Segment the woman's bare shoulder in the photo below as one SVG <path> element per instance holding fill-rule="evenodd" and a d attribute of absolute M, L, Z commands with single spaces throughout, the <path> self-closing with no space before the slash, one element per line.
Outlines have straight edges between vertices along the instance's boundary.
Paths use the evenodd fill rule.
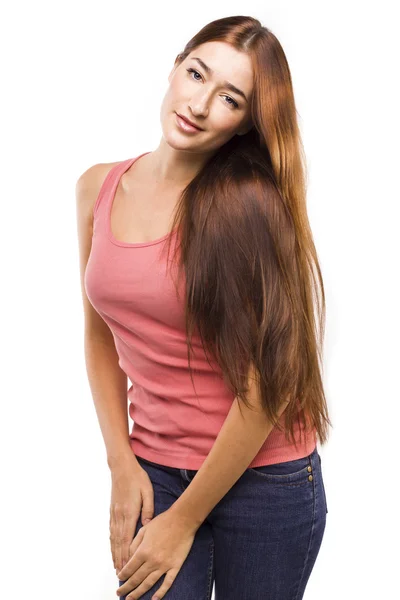
<path fill-rule="evenodd" d="M 76 194 L 76 199 L 80 210 L 83 214 L 90 215 L 92 211 L 100 190 L 101 186 L 110 170 L 115 166 L 121 163 L 123 161 L 115 161 L 117 162 L 103 163 L 98 163 L 91 166 L 82 173 L 77 180 L 75 188 Z"/>
<path fill-rule="evenodd" d="M 77 181 L 77 186 L 80 188 L 93 190 L 94 187 L 99 189 L 105 178 L 110 170 L 115 166 L 121 163 L 123 161 L 115 161 L 117 162 L 103 163 L 98 163 L 91 166 L 82 173 L 79 177 Z"/>

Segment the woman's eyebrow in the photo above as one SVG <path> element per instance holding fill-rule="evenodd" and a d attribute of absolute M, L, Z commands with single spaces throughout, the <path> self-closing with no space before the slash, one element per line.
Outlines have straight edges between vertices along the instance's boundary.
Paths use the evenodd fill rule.
<path fill-rule="evenodd" d="M 233 92 L 243 97 L 246 102 L 248 102 L 248 101 L 243 91 L 238 88 L 231 83 L 227 81 L 226 81 L 222 83 L 224 84 L 224 86 L 231 90 Z M 191 57 L 192 59 L 197 61 L 200 65 L 207 73 L 211 75 L 213 74 L 213 70 L 207 65 L 203 62 L 203 60 L 197 57 Z"/>

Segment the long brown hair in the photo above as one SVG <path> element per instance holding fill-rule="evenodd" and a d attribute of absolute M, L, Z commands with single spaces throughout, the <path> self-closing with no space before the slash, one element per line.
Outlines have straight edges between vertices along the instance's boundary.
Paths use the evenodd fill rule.
<path fill-rule="evenodd" d="M 283 402 L 288 402 L 284 415 L 285 438 L 296 443 L 293 426 L 296 419 L 301 419 L 305 430 L 314 426 L 321 445 L 327 441 L 330 422 L 322 379 L 322 351 L 325 323 L 325 295 L 321 272 L 306 210 L 306 163 L 298 125 L 290 71 L 283 49 L 274 34 L 255 18 L 244 16 L 233 16 L 216 20 L 203 27 L 186 45 L 175 61 L 179 64 L 199 45 L 212 41 L 223 41 L 250 55 L 255 75 L 251 112 L 254 127 L 245 135 L 235 135 L 212 156 L 183 191 L 178 201 L 171 228 L 179 232 L 178 274 L 185 277 L 185 300 L 188 359 L 191 376 L 190 355 L 193 351 L 191 341 L 194 330 L 200 337 L 207 357 L 208 352 L 220 367 L 229 389 L 249 407 L 246 396 L 250 372 L 255 374 L 263 411 L 281 432 L 278 411 Z M 169 257 L 172 235 L 167 246 Z"/>

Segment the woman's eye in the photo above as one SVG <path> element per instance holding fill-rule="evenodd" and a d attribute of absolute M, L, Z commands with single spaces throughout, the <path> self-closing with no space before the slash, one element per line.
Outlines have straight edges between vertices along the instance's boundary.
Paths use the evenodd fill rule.
<path fill-rule="evenodd" d="M 238 103 L 230 97 L 226 95 L 223 96 L 232 102 L 227 102 L 227 104 L 229 104 L 235 107 L 236 108 L 238 108 Z M 185 70 L 189 73 L 194 73 L 200 76 L 200 80 L 201 79 L 201 77 L 200 73 L 195 70 L 196 69 L 189 68 Z M 195 81 L 199 81 L 199 79 L 196 79 L 195 77 Z"/>
<path fill-rule="evenodd" d="M 195 74 L 200 75 L 200 79 L 201 77 L 201 75 L 195 70 L 191 68 L 187 68 L 189 69 L 186 69 L 188 73 L 197 73 Z M 198 81 L 199 81 L 199 79 L 195 79 Z"/>
<path fill-rule="evenodd" d="M 234 100 L 228 96 L 225 95 L 225 99 L 226 98 L 232 101 L 232 103 L 235 107 L 236 108 L 238 107 L 238 103 Z M 229 105 L 229 102 L 228 103 Z"/>

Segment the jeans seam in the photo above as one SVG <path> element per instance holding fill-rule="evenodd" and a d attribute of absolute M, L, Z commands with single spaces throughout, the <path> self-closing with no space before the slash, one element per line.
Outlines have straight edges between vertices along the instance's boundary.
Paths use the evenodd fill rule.
<path fill-rule="evenodd" d="M 312 519 L 312 523 L 309 541 L 307 551 L 304 562 L 302 571 L 299 578 L 297 586 L 297 590 L 293 599 L 294 600 L 298 600 L 298 597 L 301 583 L 309 557 L 310 553 L 311 546 L 314 534 L 316 513 L 317 497 L 317 490 L 315 482 L 315 476 L 312 481 L 314 492 L 314 497 Z M 310 465 L 312 468 L 311 460 L 310 458 Z"/>
<path fill-rule="evenodd" d="M 212 594 L 212 588 L 213 580 L 212 576 L 213 574 L 214 550 L 214 542 L 212 542 L 210 546 L 210 553 L 208 571 L 208 582 L 206 600 L 211 600 Z"/>
<path fill-rule="evenodd" d="M 319 461 L 321 472 L 321 480 L 323 495 L 325 503 L 325 506 L 326 514 L 328 514 L 328 510 L 326 494 L 325 486 L 324 484 L 322 472 L 321 459 L 320 454 L 319 457 Z"/>

